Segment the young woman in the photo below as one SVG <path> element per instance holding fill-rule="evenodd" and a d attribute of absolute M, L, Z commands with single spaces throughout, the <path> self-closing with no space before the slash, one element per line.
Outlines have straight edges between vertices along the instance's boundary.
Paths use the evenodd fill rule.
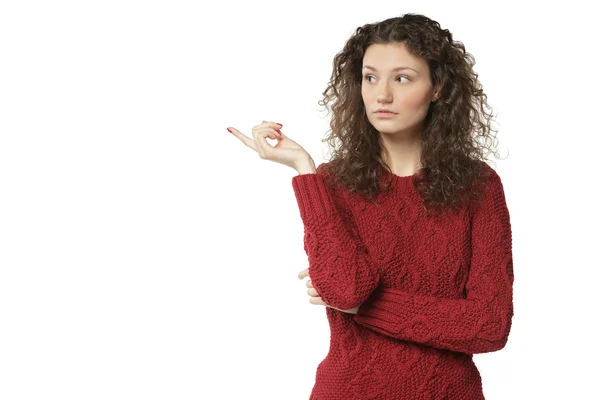
<path fill-rule="evenodd" d="M 262 158 L 288 165 L 299 172 L 291 179 L 305 230 L 304 245 L 310 267 L 300 272 L 299 278 L 310 277 L 306 282 L 311 303 L 325 305 L 331 330 L 329 353 L 319 365 L 310 399 L 434 399 L 459 400 L 484 399 L 481 377 L 471 355 L 500 350 L 506 345 L 513 315 L 512 288 L 514 282 L 510 218 L 500 177 L 485 161 L 483 152 L 494 139 L 490 114 L 485 113 L 486 99 L 473 70 L 474 58 L 436 22 L 420 14 L 407 14 L 358 28 L 334 60 L 334 69 L 321 105 L 333 102 L 330 141 L 335 151 L 331 160 L 316 167 L 310 155 L 299 145 L 280 132 L 281 125 L 267 120 L 252 129 L 252 140 L 236 129 L 229 130 Z M 267 143 L 266 137 L 279 140 L 274 147 Z"/>

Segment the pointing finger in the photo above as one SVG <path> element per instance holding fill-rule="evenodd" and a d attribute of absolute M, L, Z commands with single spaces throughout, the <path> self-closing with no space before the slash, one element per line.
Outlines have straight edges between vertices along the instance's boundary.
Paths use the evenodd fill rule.
<path fill-rule="evenodd" d="M 236 128 L 230 127 L 229 129 L 231 133 L 241 141 L 248 147 L 254 150 L 254 151 L 258 152 L 258 148 L 257 148 L 254 140 L 248 137 L 243 134 L 238 130 Z"/>

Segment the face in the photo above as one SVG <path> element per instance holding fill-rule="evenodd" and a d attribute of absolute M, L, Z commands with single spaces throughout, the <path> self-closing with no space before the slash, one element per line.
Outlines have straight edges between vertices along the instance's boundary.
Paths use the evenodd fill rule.
<path fill-rule="evenodd" d="M 363 58 L 361 92 L 368 120 L 380 133 L 413 135 L 420 134 L 423 128 L 423 123 L 434 94 L 432 83 L 429 76 L 429 68 L 426 61 L 410 54 L 404 44 L 400 43 L 392 44 L 373 44 L 368 47 Z M 388 109 L 396 113 L 391 116 L 381 116 L 375 113 L 380 108 Z M 406 67 L 411 69 L 395 69 L 400 67 Z M 364 68 L 368 65 L 374 69 Z"/>

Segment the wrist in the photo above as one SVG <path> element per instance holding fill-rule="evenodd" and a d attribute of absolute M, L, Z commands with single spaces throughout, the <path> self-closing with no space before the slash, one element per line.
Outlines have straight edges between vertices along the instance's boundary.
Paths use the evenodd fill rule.
<path fill-rule="evenodd" d="M 311 157 L 307 157 L 309 158 L 304 159 L 296 164 L 296 168 L 295 168 L 299 175 L 303 174 L 316 173 L 316 167 L 314 162 Z"/>

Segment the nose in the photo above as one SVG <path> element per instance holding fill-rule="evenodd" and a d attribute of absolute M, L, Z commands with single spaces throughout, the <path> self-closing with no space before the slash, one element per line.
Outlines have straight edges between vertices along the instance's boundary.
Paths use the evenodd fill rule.
<path fill-rule="evenodd" d="M 377 96 L 377 100 L 381 102 L 389 101 L 390 94 L 390 90 L 388 89 L 387 85 L 382 85 L 383 87 L 378 91 Z"/>

